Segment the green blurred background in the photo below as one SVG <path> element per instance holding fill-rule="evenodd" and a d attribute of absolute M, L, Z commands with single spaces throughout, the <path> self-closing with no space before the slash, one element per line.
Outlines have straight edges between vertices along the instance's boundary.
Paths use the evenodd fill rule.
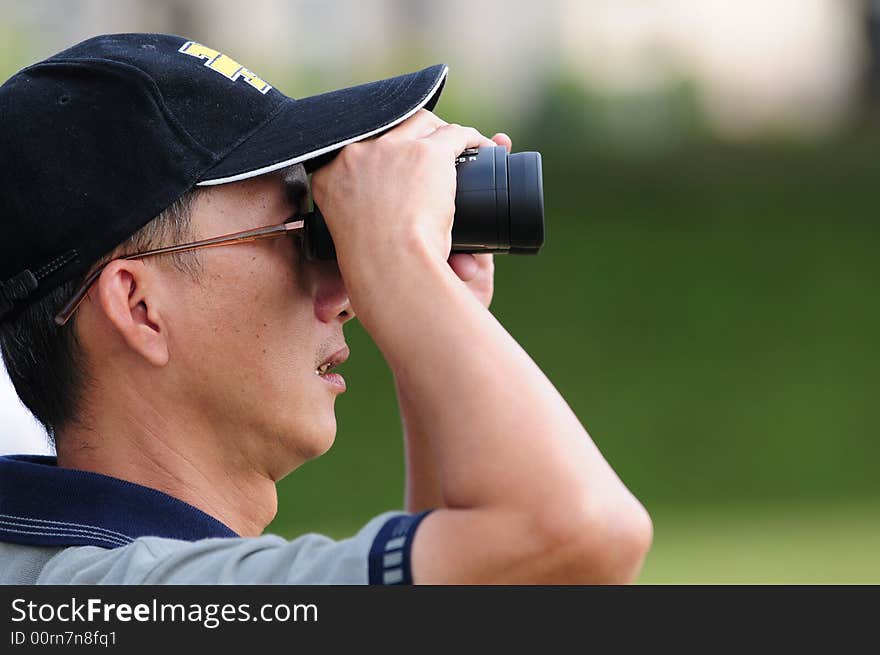
<path fill-rule="evenodd" d="M 180 32 L 227 52 L 295 97 L 449 61 L 452 73 L 437 112 L 446 119 L 512 135 L 515 149 L 543 152 L 548 241 L 539 257 L 498 257 L 493 311 L 560 389 L 614 468 L 652 513 L 656 537 L 640 582 L 880 582 L 880 445 L 875 427 L 880 311 L 876 290 L 880 153 L 875 5 L 861 2 L 552 2 L 537 10 L 524 3 L 339 2 L 330 10 L 315 2 L 0 2 L 0 74 L 5 80 L 14 70 L 90 35 L 111 30 Z M 362 327 L 351 324 L 346 333 L 353 355 L 343 369 L 350 390 L 337 401 L 338 435 L 333 450 L 280 483 L 280 512 L 269 530 L 292 537 L 307 530 L 344 537 L 380 511 L 401 507 L 404 474 L 401 432 L 390 372 Z"/>

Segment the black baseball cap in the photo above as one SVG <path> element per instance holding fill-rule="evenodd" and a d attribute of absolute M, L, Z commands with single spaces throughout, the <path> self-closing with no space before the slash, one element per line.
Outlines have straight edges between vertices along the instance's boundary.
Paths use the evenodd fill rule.
<path fill-rule="evenodd" d="M 196 185 L 222 184 L 249 178 L 302 162 L 310 170 L 347 144 L 381 133 L 423 108 L 434 108 L 449 70 L 440 64 L 413 73 L 299 99 L 290 98 L 229 56 L 181 36 L 157 34 L 118 34 L 93 37 L 15 74 L 0 87 L 0 323 L 63 283 L 84 275 L 89 267 Z"/>

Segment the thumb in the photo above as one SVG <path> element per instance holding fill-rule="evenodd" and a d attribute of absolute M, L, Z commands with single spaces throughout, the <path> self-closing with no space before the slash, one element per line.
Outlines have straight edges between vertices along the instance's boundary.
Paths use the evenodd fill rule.
<path fill-rule="evenodd" d="M 474 255 L 467 253 L 456 253 L 449 256 L 448 263 L 462 281 L 467 282 L 473 279 L 477 274 L 479 270 L 479 265 Z"/>

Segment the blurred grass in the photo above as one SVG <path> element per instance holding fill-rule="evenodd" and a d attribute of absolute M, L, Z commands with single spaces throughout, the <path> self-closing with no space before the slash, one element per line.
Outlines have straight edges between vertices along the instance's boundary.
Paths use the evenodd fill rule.
<path fill-rule="evenodd" d="M 638 582 L 644 584 L 764 584 L 880 584 L 880 563 L 876 554 L 880 551 L 880 502 L 850 502 L 842 503 L 814 502 L 809 504 L 789 503 L 751 504 L 739 507 L 721 507 L 711 511 L 679 511 L 655 513 L 655 541 Z"/>

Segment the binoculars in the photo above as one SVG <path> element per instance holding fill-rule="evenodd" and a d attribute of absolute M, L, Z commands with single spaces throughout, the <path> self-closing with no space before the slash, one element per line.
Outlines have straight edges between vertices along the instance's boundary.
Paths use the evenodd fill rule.
<path fill-rule="evenodd" d="M 503 146 L 467 149 L 456 159 L 457 179 L 454 220 L 452 231 L 452 252 L 481 253 L 537 254 L 544 242 L 544 210 L 541 154 L 537 152 L 524 152 L 509 154 Z M 319 208 L 315 206 L 304 218 L 306 256 L 311 259 L 332 260 L 336 258 L 335 248 L 329 231 Z"/>

